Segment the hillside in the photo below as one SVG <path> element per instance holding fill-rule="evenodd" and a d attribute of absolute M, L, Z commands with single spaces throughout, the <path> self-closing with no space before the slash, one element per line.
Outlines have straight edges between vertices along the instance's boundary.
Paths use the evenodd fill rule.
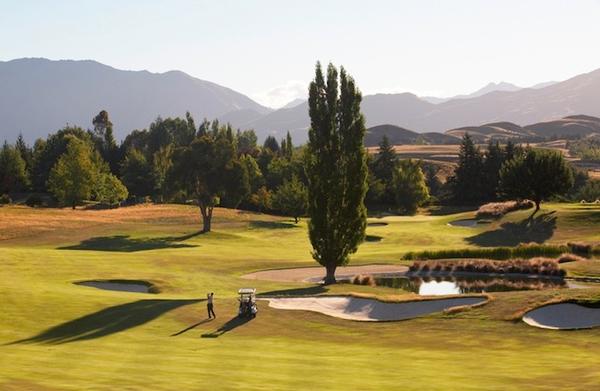
<path fill-rule="evenodd" d="M 424 143 L 425 144 L 457 144 L 461 141 L 453 136 L 440 133 L 419 133 L 396 126 L 387 124 L 388 125 L 380 125 L 367 129 L 365 137 L 365 146 L 369 147 L 373 147 L 377 146 L 384 136 L 387 136 L 392 145 L 400 145 Z"/>
<path fill-rule="evenodd" d="M 522 127 L 516 124 L 509 122 L 501 122 L 486 124 L 479 126 L 467 126 L 445 131 L 446 135 L 462 138 L 465 133 L 469 133 L 477 143 L 485 143 L 492 139 L 507 139 L 530 138 L 534 137 L 543 138 L 569 138 L 581 136 L 590 136 L 600 134 L 600 118 L 583 115 L 575 115 L 556 120 L 536 123 Z"/>
<path fill-rule="evenodd" d="M 558 120 L 543 122 L 526 126 L 524 129 L 529 132 L 538 136 L 547 138 L 554 137 L 564 137 L 585 136 L 600 135 L 600 118 L 583 115 L 572 115 Z"/>
<path fill-rule="evenodd" d="M 190 111 L 198 122 L 204 117 L 214 118 L 240 110 L 261 116 L 271 111 L 243 95 L 233 90 L 210 82 L 194 78 L 182 72 L 151 73 L 146 71 L 128 71 L 120 70 L 92 61 L 56 61 L 29 58 L 0 62 L 0 134 L 12 142 L 21 131 L 27 140 L 31 141 L 63 127 L 67 123 L 90 128 L 93 116 L 103 109 L 108 111 L 114 124 L 116 136 L 120 139 L 134 129 L 147 127 L 157 116 L 184 116 L 186 111 Z M 248 115 L 242 117 L 238 114 L 235 119 L 248 120 Z"/>
<path fill-rule="evenodd" d="M 206 81 L 194 78 L 182 72 L 151 73 L 146 71 L 123 71 L 92 61 L 53 61 L 42 59 L 20 59 L 0 63 L 0 134 L 12 142 L 21 131 L 28 141 L 55 131 L 68 123 L 85 127 L 91 127 L 91 118 L 103 108 L 109 112 L 119 139 L 132 130 L 144 128 L 158 116 L 183 116 L 188 109 L 198 121 L 204 118 L 216 118 L 240 128 L 254 128 L 261 142 L 269 134 L 281 139 L 290 130 L 296 143 L 306 142 L 309 123 L 307 102 L 296 101 L 289 106 L 274 111 L 231 89 Z M 467 130 L 483 140 L 492 137 L 512 137 L 522 133 L 526 135 L 568 135 L 597 133 L 596 119 L 584 119 L 577 114 L 600 115 L 600 69 L 562 82 L 515 90 L 508 84 L 492 84 L 466 97 L 459 97 L 443 103 L 433 104 L 411 93 L 367 95 L 363 97 L 362 110 L 368 127 L 389 124 L 418 131 L 443 143 L 452 141 L 431 132 L 441 133 L 451 129 L 446 135 L 459 136 Z M 476 127 L 463 128 L 466 123 Z"/>
<path fill-rule="evenodd" d="M 583 113 L 594 116 L 600 116 L 600 105 L 595 104 L 600 100 L 600 69 L 560 82 L 543 84 L 534 88 L 526 88 L 513 91 L 493 91 L 477 97 L 454 99 L 436 105 L 409 93 L 368 95 L 363 97 L 362 108 L 368 127 L 391 124 L 425 133 L 432 132 L 444 132 L 450 129 L 459 129 L 467 123 L 477 126 L 505 121 L 521 126 L 554 120 Z M 256 130 L 260 138 L 267 134 L 272 134 L 280 138 L 289 130 L 298 135 L 296 139 L 300 142 L 305 141 L 309 122 L 307 104 L 305 103 L 290 109 L 280 109 L 247 123 L 235 123 L 234 126 L 251 127 Z"/>

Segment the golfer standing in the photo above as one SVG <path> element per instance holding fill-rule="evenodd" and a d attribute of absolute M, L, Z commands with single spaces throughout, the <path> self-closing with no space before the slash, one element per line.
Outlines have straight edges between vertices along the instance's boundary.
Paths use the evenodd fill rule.
<path fill-rule="evenodd" d="M 213 302 L 214 294 L 212 291 L 211 293 L 207 294 L 207 304 L 208 318 L 210 319 L 214 317 L 215 319 L 216 317 L 216 315 L 214 311 L 214 306 Z"/>

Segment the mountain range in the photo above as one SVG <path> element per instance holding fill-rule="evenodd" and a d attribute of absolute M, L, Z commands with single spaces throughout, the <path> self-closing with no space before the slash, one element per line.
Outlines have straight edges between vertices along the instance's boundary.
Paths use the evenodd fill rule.
<path fill-rule="evenodd" d="M 188 110 L 198 121 L 205 117 L 231 123 L 236 128 L 254 128 L 261 141 L 269 134 L 281 138 L 290 130 L 296 144 L 306 141 L 309 123 L 307 102 L 298 100 L 277 110 L 270 109 L 231 89 L 176 71 L 153 73 L 146 71 L 123 71 L 92 61 L 52 60 L 27 58 L 0 63 L 0 138 L 14 140 L 21 131 L 29 142 L 59 129 L 68 123 L 90 128 L 93 116 L 103 109 L 108 111 L 114 124 L 116 137 L 121 139 L 132 130 L 145 128 L 158 116 L 183 116 Z M 367 95 L 363 97 L 362 109 L 369 127 L 389 124 L 412 130 L 427 137 L 445 138 L 431 134 L 453 130 L 445 136 L 452 136 L 467 124 L 478 126 L 486 124 L 509 123 L 522 127 L 576 115 L 600 116 L 600 69 L 560 82 L 552 82 L 530 88 L 521 88 L 508 83 L 493 83 L 472 94 L 434 103 L 410 93 Z"/>
<path fill-rule="evenodd" d="M 128 71 L 120 70 L 92 61 L 52 60 L 28 58 L 0 63 L 0 134 L 9 140 L 14 140 L 20 131 L 30 141 L 56 131 L 67 124 L 90 127 L 92 119 L 100 110 L 107 110 L 114 125 L 117 138 L 121 139 L 132 130 L 146 128 L 158 116 L 183 116 L 189 110 L 197 121 L 205 117 L 213 119 L 231 112 L 237 121 L 252 119 L 239 114 L 246 111 L 263 115 L 272 111 L 242 94 L 214 83 L 194 78 L 180 71 L 172 71 L 164 73 L 151 73 L 147 71 Z"/>

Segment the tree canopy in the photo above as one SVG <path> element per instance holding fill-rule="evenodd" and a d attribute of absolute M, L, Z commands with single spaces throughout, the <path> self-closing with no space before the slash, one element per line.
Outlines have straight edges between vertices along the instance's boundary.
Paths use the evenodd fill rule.
<path fill-rule="evenodd" d="M 524 153 L 505 163 L 500 172 L 501 189 L 506 196 L 522 199 L 528 199 L 534 201 L 536 206 L 534 214 L 540 209 L 541 202 L 553 196 L 565 193 L 574 185 L 573 172 L 561 153 L 549 150 L 537 149 L 528 149 Z"/>
<path fill-rule="evenodd" d="M 367 211 L 364 202 L 367 186 L 367 175 L 368 171 L 366 153 L 363 143 L 365 131 L 364 118 L 360 111 L 361 94 L 357 88 L 353 79 L 341 68 L 338 82 L 338 70 L 330 63 L 327 69 L 327 80 L 325 80 L 320 64 L 316 65 L 315 78 L 309 86 L 309 111 L 311 124 L 306 152 L 306 169 L 308 180 L 308 194 L 309 236 L 313 249 L 312 255 L 315 260 L 326 268 L 325 283 L 335 283 L 335 271 L 338 266 L 347 263 L 349 255 L 355 252 L 365 236 Z"/>

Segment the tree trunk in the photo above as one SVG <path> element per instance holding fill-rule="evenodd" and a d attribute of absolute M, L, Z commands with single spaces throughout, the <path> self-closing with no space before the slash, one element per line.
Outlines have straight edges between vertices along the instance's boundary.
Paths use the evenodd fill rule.
<path fill-rule="evenodd" d="M 298 223 L 299 221 L 298 217 L 294 217 L 296 225 Z"/>
<path fill-rule="evenodd" d="M 326 285 L 335 284 L 336 282 L 335 273 L 337 266 L 338 265 L 332 264 L 334 265 L 327 265 L 326 268 L 326 275 L 324 279 L 324 284 Z"/>
<path fill-rule="evenodd" d="M 207 206 L 200 202 L 199 203 L 199 207 L 201 212 L 203 225 L 203 232 L 209 232 L 211 231 L 211 227 L 212 217 L 213 207 L 211 206 Z"/>

